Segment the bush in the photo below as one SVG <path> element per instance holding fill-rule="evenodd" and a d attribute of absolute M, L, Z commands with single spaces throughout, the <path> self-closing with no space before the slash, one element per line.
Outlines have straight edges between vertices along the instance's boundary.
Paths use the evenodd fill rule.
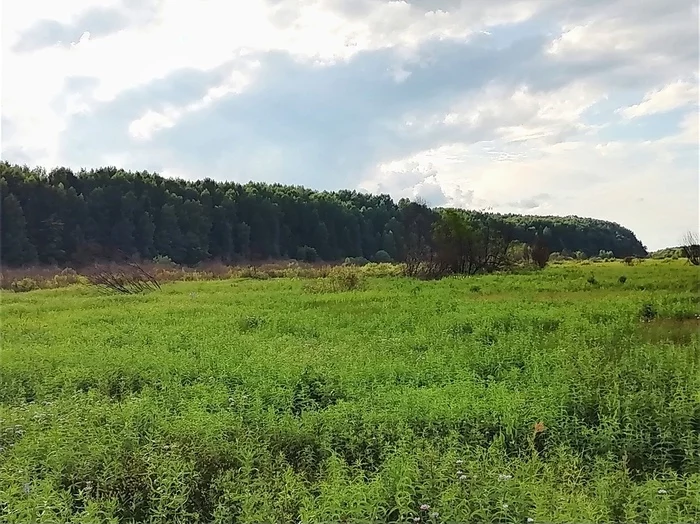
<path fill-rule="evenodd" d="M 383 250 L 378 250 L 374 256 L 374 261 L 378 263 L 388 263 L 392 262 L 392 258 L 387 251 Z"/>
<path fill-rule="evenodd" d="M 592 274 L 587 278 L 587 282 L 591 285 L 595 285 L 599 283 L 598 282 L 593 274 Z"/>
<path fill-rule="evenodd" d="M 307 246 L 302 246 L 297 249 L 296 259 L 301 261 L 308 262 L 316 262 L 318 259 L 318 254 L 315 248 Z"/>
<path fill-rule="evenodd" d="M 344 261 L 343 265 L 350 266 L 364 266 L 370 263 L 370 261 L 363 257 L 347 257 Z"/>
<path fill-rule="evenodd" d="M 620 284 L 624 284 L 627 280 L 627 277 L 624 275 L 623 275 L 619 277 L 618 281 Z"/>
<path fill-rule="evenodd" d="M 345 266 L 338 266 L 330 269 L 328 276 L 316 280 L 307 284 L 304 288 L 307 291 L 314 293 L 326 293 L 356 291 L 365 288 L 365 279 L 359 270 Z"/>
<path fill-rule="evenodd" d="M 644 322 L 649 322 L 657 317 L 657 311 L 653 304 L 649 303 L 644 303 L 640 309 L 640 315 L 639 313 L 640 319 Z"/>
<path fill-rule="evenodd" d="M 158 255 L 153 258 L 153 263 L 157 265 L 172 267 L 175 267 L 176 265 L 169 256 L 165 255 Z"/>
<path fill-rule="evenodd" d="M 39 283 L 35 280 L 31 278 L 26 277 L 15 281 L 10 284 L 10 289 L 14 292 L 28 292 L 33 290 L 40 289 Z"/>

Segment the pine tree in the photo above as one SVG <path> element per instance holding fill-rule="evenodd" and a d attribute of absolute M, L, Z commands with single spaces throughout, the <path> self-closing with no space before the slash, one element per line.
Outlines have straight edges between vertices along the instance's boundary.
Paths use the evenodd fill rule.
<path fill-rule="evenodd" d="M 21 206 L 18 200 L 14 195 L 10 194 L 3 199 L 2 204 L 2 211 L 0 227 L 0 237 L 1 259 L 4 264 L 15 266 L 35 262 L 37 258 L 37 253 L 35 248 L 29 240 L 27 235 L 26 226 L 26 220 Z"/>

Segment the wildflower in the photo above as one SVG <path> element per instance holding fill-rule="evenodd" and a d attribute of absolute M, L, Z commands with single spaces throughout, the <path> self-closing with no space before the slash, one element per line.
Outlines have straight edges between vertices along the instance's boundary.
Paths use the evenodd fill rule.
<path fill-rule="evenodd" d="M 421 521 L 421 518 L 419 517 L 415 517 L 412 519 L 414 520 L 412 521 L 417 523 Z"/>
<path fill-rule="evenodd" d="M 467 479 L 467 476 L 465 475 L 460 475 L 459 478 L 459 480 L 463 481 Z"/>
<path fill-rule="evenodd" d="M 508 509 L 509 505 L 508 507 L 508 504 L 505 503 L 502 505 L 503 509 Z"/>
<path fill-rule="evenodd" d="M 458 470 L 457 473 L 457 475 L 462 475 L 463 473 L 463 471 L 462 470 Z"/>
<path fill-rule="evenodd" d="M 534 519 L 529 517 L 528 517 L 526 521 L 529 524 L 534 523 Z"/>
<path fill-rule="evenodd" d="M 660 494 L 667 494 L 667 491 L 664 489 L 659 489 L 657 493 Z"/>
<path fill-rule="evenodd" d="M 426 504 L 422 504 L 420 507 L 421 511 L 426 511 L 430 509 L 430 505 Z"/>
<path fill-rule="evenodd" d="M 462 459 L 458 459 L 457 461 L 456 459 L 456 464 L 459 465 L 463 464 L 463 460 Z"/>
<path fill-rule="evenodd" d="M 512 475 L 508 474 L 499 474 L 498 479 L 500 482 L 505 481 L 511 480 L 513 478 Z"/>

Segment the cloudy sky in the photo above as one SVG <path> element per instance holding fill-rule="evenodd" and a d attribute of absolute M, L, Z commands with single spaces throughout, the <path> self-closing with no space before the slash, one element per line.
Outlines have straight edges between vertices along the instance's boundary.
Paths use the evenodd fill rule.
<path fill-rule="evenodd" d="M 293 183 L 320 189 L 350 188 L 426 199 L 429 203 L 508 212 L 592 216 L 616 221 L 634 230 L 650 249 L 677 244 L 685 231 L 698 229 L 698 2 L 691 0 L 134 0 L 2 0 L 2 159 L 31 165 L 85 167 L 111 165 L 186 178 Z"/>

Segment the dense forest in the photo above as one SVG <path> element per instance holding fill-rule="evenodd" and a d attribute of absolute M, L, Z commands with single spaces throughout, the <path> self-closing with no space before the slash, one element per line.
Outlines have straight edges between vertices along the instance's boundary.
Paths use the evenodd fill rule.
<path fill-rule="evenodd" d="M 195 182 L 165 178 L 146 172 L 128 172 L 112 167 L 76 172 L 61 167 L 47 173 L 44 169 L 13 165 L 0 162 L 1 234 L 1 262 L 13 266 L 38 263 L 79 265 L 102 259 L 167 257 L 177 263 L 192 265 L 205 260 L 216 259 L 226 262 L 286 258 L 339 260 L 349 257 L 377 258 L 378 252 L 395 260 L 404 260 L 411 238 L 416 205 L 405 199 L 395 202 L 387 195 L 371 195 L 354 191 L 318 192 L 301 187 L 275 184 L 219 182 L 206 178 Z M 617 257 L 646 256 L 646 250 L 631 231 L 615 223 L 587 218 L 504 215 L 465 212 L 476 219 L 485 216 L 512 240 L 530 243 L 536 238 L 546 238 L 551 251 L 596 255 L 601 251 L 611 251 Z"/>

